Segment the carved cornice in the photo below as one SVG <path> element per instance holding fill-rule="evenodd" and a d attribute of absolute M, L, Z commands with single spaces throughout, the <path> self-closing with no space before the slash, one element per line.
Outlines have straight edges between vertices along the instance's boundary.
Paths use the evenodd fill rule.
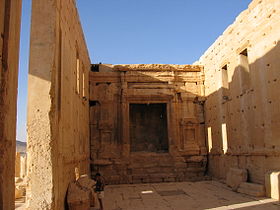
<path fill-rule="evenodd" d="M 125 64 L 121 65 L 113 65 L 113 70 L 120 71 L 166 71 L 185 72 L 201 72 L 203 68 L 202 66 L 198 65 L 185 65 L 167 64 Z"/>

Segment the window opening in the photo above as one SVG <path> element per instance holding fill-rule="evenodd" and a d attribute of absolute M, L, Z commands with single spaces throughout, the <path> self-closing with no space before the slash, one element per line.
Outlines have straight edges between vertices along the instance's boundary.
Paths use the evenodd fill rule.
<path fill-rule="evenodd" d="M 250 73 L 248 57 L 248 53 L 247 49 L 242 50 L 239 55 L 239 60 L 240 76 L 240 80 L 242 92 L 243 94 L 248 88 L 249 90 L 250 84 L 250 79 L 249 75 Z"/>
<path fill-rule="evenodd" d="M 76 91 L 78 95 L 80 92 L 80 61 L 78 52 L 77 51 L 76 60 Z"/>

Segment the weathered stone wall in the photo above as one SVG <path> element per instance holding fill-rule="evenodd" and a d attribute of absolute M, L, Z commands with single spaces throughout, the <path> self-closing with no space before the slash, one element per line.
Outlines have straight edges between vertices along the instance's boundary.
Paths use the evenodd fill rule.
<path fill-rule="evenodd" d="M 74 0 L 34 0 L 32 4 L 31 42 L 30 53 L 30 62 L 28 92 L 28 173 L 30 180 L 28 192 L 28 203 L 29 209 L 64 209 L 64 203 L 67 189 L 69 182 L 75 180 L 75 175 L 74 171 L 75 167 L 79 168 L 80 173 L 84 174 L 89 172 L 89 133 L 88 84 L 88 80 L 90 65 L 90 61 L 78 14 Z"/>
<path fill-rule="evenodd" d="M 1 63 L 0 64 L 0 209 L 10 210 L 14 209 L 14 190 L 15 158 L 16 126 L 17 85 L 18 75 L 19 42 L 20 32 L 21 8 L 21 0 L 16 1 L 10 0 L 1 0 L 0 3 L 0 58 Z"/>
<path fill-rule="evenodd" d="M 27 172 L 27 158 L 26 153 L 25 155 L 21 155 L 20 160 L 20 177 L 23 178 L 26 176 Z"/>
<path fill-rule="evenodd" d="M 230 167 L 237 167 L 243 169 L 248 169 L 250 182 L 259 183 L 263 184 L 266 172 L 270 170 L 279 170 L 280 154 L 280 114 L 280 103 L 279 99 L 280 77 L 279 71 L 280 67 L 280 35 L 279 31 L 280 25 L 280 0 L 254 0 L 249 6 L 249 8 L 241 13 L 235 20 L 206 52 L 200 59 L 198 63 L 204 66 L 205 70 L 205 92 L 207 99 L 205 105 L 205 112 L 206 130 L 208 139 L 209 157 L 209 173 L 215 177 L 224 179 Z"/>
<path fill-rule="evenodd" d="M 21 157 L 20 153 L 16 152 L 15 163 L 15 177 L 22 177 L 20 176 L 21 170 Z"/>
<path fill-rule="evenodd" d="M 91 164 L 93 173 L 97 171 L 101 172 L 109 183 L 129 183 L 150 182 L 177 181 L 199 179 L 204 175 L 206 162 L 206 155 L 203 108 L 204 84 L 203 70 L 200 66 L 182 65 L 141 64 L 135 65 L 102 65 L 94 66 L 93 71 L 100 71 L 90 73 L 90 116 L 91 138 Z M 151 113 L 151 119 L 144 118 L 141 125 L 141 116 L 144 117 L 144 111 L 135 113 L 136 119 L 130 119 L 130 104 L 140 104 L 144 105 L 151 104 L 164 104 L 166 111 L 168 151 L 163 151 L 165 146 L 159 149 L 155 148 L 161 145 L 154 142 L 160 141 L 155 125 L 145 127 L 143 121 L 148 121 L 156 124 L 156 113 Z M 138 144 L 136 150 L 131 141 L 136 138 L 143 143 L 142 147 Z M 131 134 L 134 125 L 137 132 Z M 160 121 L 166 116 L 160 116 Z M 144 136 L 138 132 L 145 132 Z M 162 123 L 158 121 L 158 126 Z M 134 148 L 137 152 L 133 152 Z"/>

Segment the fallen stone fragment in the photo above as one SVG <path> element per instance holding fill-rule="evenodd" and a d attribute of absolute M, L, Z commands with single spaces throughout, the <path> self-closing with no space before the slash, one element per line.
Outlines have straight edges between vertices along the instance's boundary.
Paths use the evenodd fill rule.
<path fill-rule="evenodd" d="M 85 188 L 83 188 L 76 182 L 71 182 L 69 185 L 68 189 L 67 198 L 67 202 L 70 210 L 89 210 L 90 208 L 91 191 Z"/>
<path fill-rule="evenodd" d="M 234 190 L 236 191 L 241 183 L 244 182 L 248 181 L 247 180 L 248 174 L 247 176 L 247 171 L 246 169 L 230 168 L 230 169 L 227 174 L 226 179 L 226 184 Z"/>

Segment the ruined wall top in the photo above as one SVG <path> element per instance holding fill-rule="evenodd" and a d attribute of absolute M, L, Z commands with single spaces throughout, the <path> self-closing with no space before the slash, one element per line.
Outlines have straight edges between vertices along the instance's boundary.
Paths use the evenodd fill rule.
<path fill-rule="evenodd" d="M 226 28 L 226 29 L 216 40 L 204 53 L 199 60 L 192 64 L 199 65 L 204 65 L 205 62 L 203 60 L 207 59 L 212 60 L 226 60 L 232 53 L 241 49 L 245 46 L 250 47 L 254 42 L 258 42 L 259 40 L 253 36 L 257 35 L 260 31 L 260 27 L 265 28 L 268 22 L 275 21 L 275 23 L 278 19 L 279 10 L 276 8 L 279 8 L 279 1 L 275 0 L 252 0 L 247 9 L 243 11 L 236 17 L 234 22 Z M 221 65 L 220 64 L 213 62 L 217 65 Z M 263 31 L 264 37 L 265 35 L 265 31 Z M 249 37 L 252 37 L 249 42 Z M 231 46 L 230 48 L 227 46 Z"/>
<path fill-rule="evenodd" d="M 169 71 L 188 72 L 199 72 L 203 71 L 203 67 L 199 65 L 187 65 L 167 64 L 121 64 L 117 65 L 105 64 L 99 64 L 102 69 L 107 68 L 109 68 L 113 70 L 114 71 Z"/>

